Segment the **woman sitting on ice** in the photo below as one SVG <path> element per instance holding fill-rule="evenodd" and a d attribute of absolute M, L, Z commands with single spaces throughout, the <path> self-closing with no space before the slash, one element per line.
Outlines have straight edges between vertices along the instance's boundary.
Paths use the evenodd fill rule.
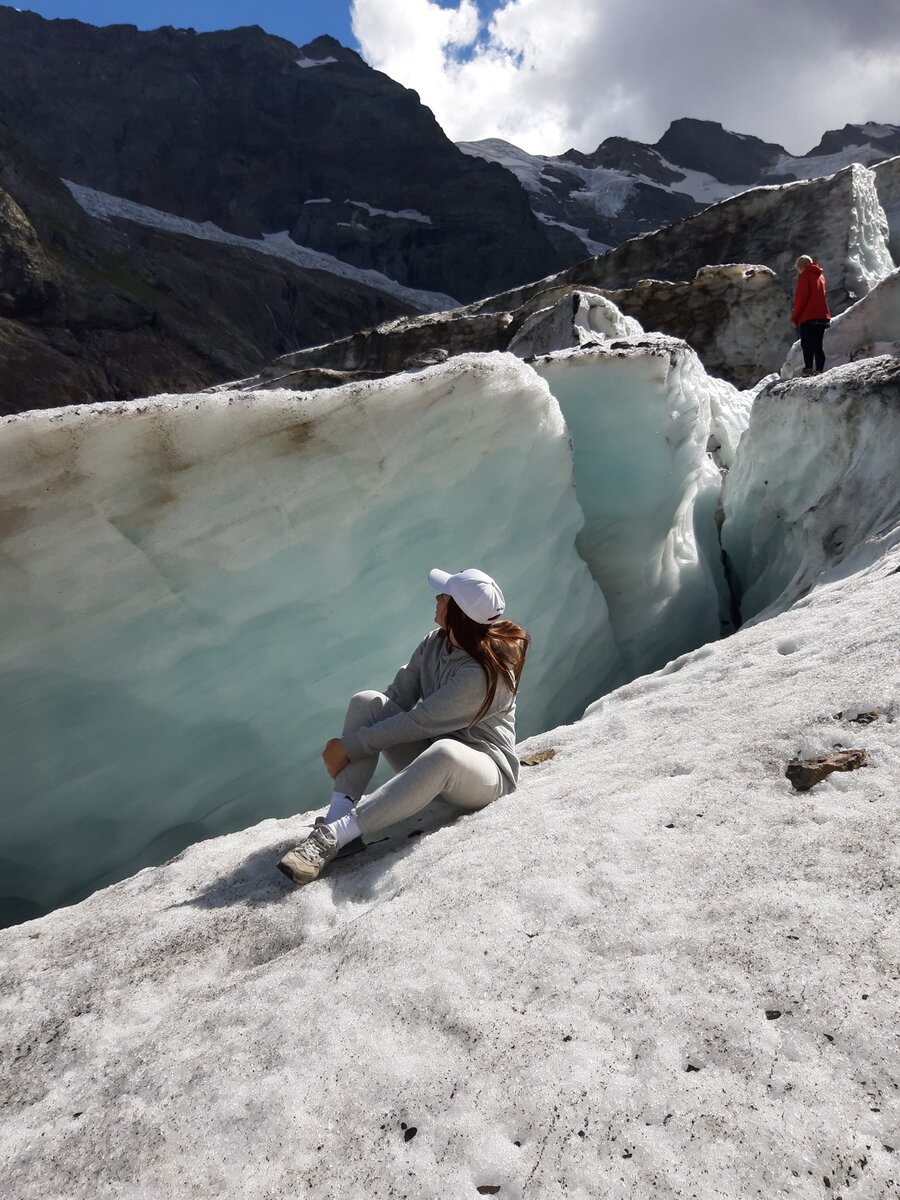
<path fill-rule="evenodd" d="M 500 619 L 506 603 L 497 583 L 481 571 L 470 569 L 453 575 L 434 569 L 427 578 L 438 594 L 434 619 L 439 628 L 427 635 L 384 693 L 373 691 L 358 692 L 350 701 L 341 738 L 329 740 L 322 756 L 335 788 L 326 818 L 318 818 L 312 833 L 279 862 L 278 868 L 300 886 L 313 881 L 344 846 L 415 814 L 438 795 L 463 808 L 475 810 L 516 789 L 519 765 L 515 747 L 515 698 L 530 639 L 520 625 Z M 397 774 L 373 793 L 364 795 L 381 751 Z"/>

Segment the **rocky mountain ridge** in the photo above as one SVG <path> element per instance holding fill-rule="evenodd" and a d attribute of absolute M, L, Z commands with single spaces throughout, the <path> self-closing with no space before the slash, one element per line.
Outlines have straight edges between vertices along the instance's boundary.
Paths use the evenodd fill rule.
<path fill-rule="evenodd" d="M 466 152 L 504 165 L 516 175 L 528 193 L 536 216 L 552 231 L 578 236 L 588 254 L 598 254 L 634 237 L 695 214 L 711 204 L 757 186 L 788 182 L 832 174 L 855 162 L 868 166 L 900 154 L 900 126 L 869 123 L 826 132 L 818 145 L 802 157 L 792 157 L 784 147 L 749 135 L 729 131 L 715 121 L 681 118 L 673 121 L 655 145 L 618 137 L 607 138 L 591 154 L 571 149 L 558 156 L 532 155 L 498 139 L 460 144 Z"/>
<path fill-rule="evenodd" d="M 200 389 L 256 371 L 273 358 L 342 338 L 400 316 L 518 292 L 538 278 L 568 270 L 564 285 L 599 285 L 642 322 L 706 347 L 693 302 L 689 326 L 663 319 L 645 291 L 629 299 L 622 293 L 650 274 L 688 287 L 696 271 L 716 262 L 781 267 L 775 239 L 697 237 L 710 222 L 681 223 L 759 180 L 832 173 L 851 159 L 869 162 L 900 146 L 899 127 L 871 124 L 829 132 L 805 159 L 790 159 L 782 147 L 689 118 L 675 121 L 655 146 L 609 137 L 591 155 L 572 150 L 554 160 L 527 155 L 499 141 L 454 148 L 415 95 L 367 66 L 358 55 L 325 36 L 299 48 L 254 28 L 205 35 L 169 28 L 143 33 L 131 26 L 96 27 L 0 8 L 0 413 L 98 400 L 126 400 L 158 391 Z M 879 168 L 879 195 L 897 237 L 898 172 Z M 725 356 L 725 376 L 746 384 L 753 369 Z M 709 290 L 690 285 L 693 300 Z"/>
<path fill-rule="evenodd" d="M 86 402 L 126 399 L 169 388 L 198 389 L 236 372 L 241 375 L 269 356 L 343 335 L 367 324 L 413 311 L 410 305 L 375 288 L 231 246 L 196 240 L 132 223 L 101 221 L 87 215 L 54 173 L 35 162 L 0 121 L 0 414 Z"/>
<path fill-rule="evenodd" d="M 326 36 L 299 48 L 256 27 L 202 34 L 170 27 L 145 32 L 126 25 L 99 28 L 76 21 L 47 21 L 34 14 L 0 7 L 0 111 L 37 160 L 66 180 L 194 221 L 209 221 L 234 234 L 250 237 L 287 231 L 296 242 L 330 253 L 357 266 L 376 269 L 410 287 L 445 292 L 463 302 L 561 267 L 566 260 L 553 246 L 510 174 L 459 152 L 414 93 L 366 65 L 358 55 Z"/>

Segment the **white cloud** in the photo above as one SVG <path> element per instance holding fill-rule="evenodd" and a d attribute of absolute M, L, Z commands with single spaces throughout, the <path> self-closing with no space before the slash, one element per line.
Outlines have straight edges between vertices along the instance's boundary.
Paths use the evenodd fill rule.
<path fill-rule="evenodd" d="M 721 121 L 726 127 L 784 144 L 794 153 L 808 151 L 826 129 L 873 119 L 900 124 L 900 28 L 895 0 L 869 0 L 852 8 L 845 0 L 621 0 L 499 0 L 490 16 L 482 18 L 472 0 L 448 7 L 433 0 L 353 0 L 353 29 L 368 62 L 419 93 L 450 137 L 460 140 L 499 136 L 537 153 L 557 153 L 571 146 L 590 151 L 606 136 L 621 135 L 655 142 L 673 118 L 688 116 Z"/>

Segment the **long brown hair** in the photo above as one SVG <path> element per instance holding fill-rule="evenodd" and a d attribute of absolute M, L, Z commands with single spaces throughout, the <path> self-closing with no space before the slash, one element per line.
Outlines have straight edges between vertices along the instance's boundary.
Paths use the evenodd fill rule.
<path fill-rule="evenodd" d="M 464 650 L 479 663 L 485 676 L 486 693 L 484 703 L 468 725 L 470 729 L 488 713 L 495 699 L 498 684 L 501 680 L 513 695 L 517 692 L 522 671 L 531 640 L 526 631 L 516 623 L 506 620 L 495 620 L 487 624 L 478 623 L 466 615 L 452 597 L 448 596 L 446 615 L 446 628 L 440 630 L 441 636 Z"/>

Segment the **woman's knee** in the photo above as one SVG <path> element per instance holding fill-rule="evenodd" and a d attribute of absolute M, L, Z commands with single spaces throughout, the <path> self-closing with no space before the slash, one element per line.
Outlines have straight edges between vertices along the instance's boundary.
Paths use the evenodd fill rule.
<path fill-rule="evenodd" d="M 429 769 L 445 782 L 449 781 L 459 769 L 461 756 L 459 743 L 449 739 L 439 739 L 434 742 L 418 756 L 423 769 Z"/>
<path fill-rule="evenodd" d="M 372 714 L 381 711 L 388 702 L 387 696 L 375 690 L 364 690 L 353 695 L 349 702 L 347 711 L 349 716 L 356 718 L 363 722 Z"/>

